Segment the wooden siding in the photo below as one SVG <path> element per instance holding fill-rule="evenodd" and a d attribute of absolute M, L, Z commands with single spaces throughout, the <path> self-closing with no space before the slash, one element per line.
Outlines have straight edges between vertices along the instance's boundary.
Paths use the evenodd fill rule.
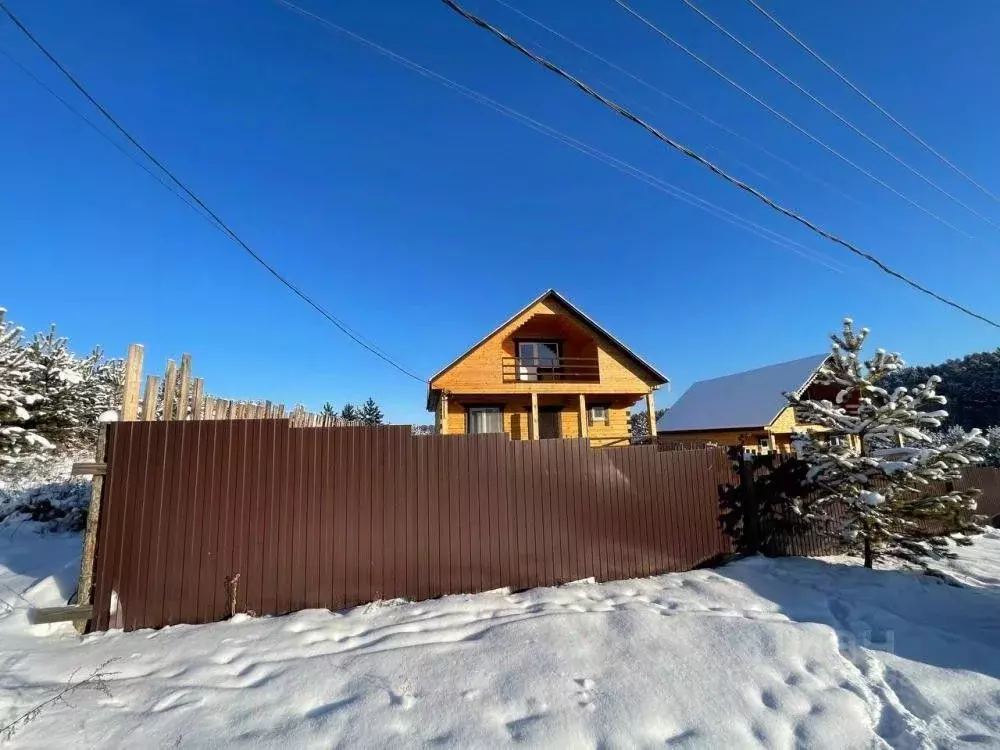
<path fill-rule="evenodd" d="M 767 429 L 771 434 L 789 435 L 794 432 L 800 431 L 821 432 L 827 432 L 828 428 L 821 426 L 797 421 L 793 407 L 789 406 L 784 409 L 775 419 Z"/>
<path fill-rule="evenodd" d="M 658 385 L 643 368 L 611 341 L 586 325 L 556 300 L 548 299 L 535 304 L 465 356 L 431 383 L 432 389 L 446 390 L 453 394 L 557 393 L 634 395 L 633 402 Z M 514 340 L 522 328 L 533 337 L 543 338 L 547 321 L 556 338 L 573 340 L 576 354 L 585 352 L 583 337 L 589 337 L 594 341 L 600 372 L 600 383 L 537 382 L 503 382 L 501 367 L 502 358 L 516 356 Z M 570 350 L 563 353 L 569 357 Z"/>
<path fill-rule="evenodd" d="M 768 431 L 772 433 L 781 434 L 790 433 L 796 430 L 797 425 L 793 408 L 790 406 L 783 409 L 768 427 Z"/>
<path fill-rule="evenodd" d="M 504 432 L 514 440 L 530 439 L 530 403 L 527 398 L 507 402 L 497 397 L 483 397 L 469 396 L 464 404 L 453 397 L 449 399 L 448 434 L 457 435 L 465 434 L 467 427 L 467 407 L 475 405 L 495 405 L 502 407 Z M 624 445 L 629 443 L 628 410 L 633 402 L 617 400 L 610 402 L 604 398 L 601 403 L 609 406 L 609 423 L 599 422 L 588 427 L 588 435 L 593 445 Z M 560 422 L 563 438 L 580 438 L 578 400 L 570 396 L 561 407 Z M 547 400 L 542 398 L 541 407 L 555 406 L 551 397 Z"/>

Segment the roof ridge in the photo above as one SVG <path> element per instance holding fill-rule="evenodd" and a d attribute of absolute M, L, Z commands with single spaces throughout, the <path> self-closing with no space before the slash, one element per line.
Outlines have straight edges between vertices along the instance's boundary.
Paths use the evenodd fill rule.
<path fill-rule="evenodd" d="M 606 337 L 611 343 L 619 348 L 653 375 L 666 383 L 670 382 L 669 378 L 660 372 L 648 362 L 637 354 L 611 333 L 555 289 L 551 287 L 502 322 L 483 337 L 478 340 L 455 359 L 429 378 L 429 393 L 433 388 L 432 383 L 456 365 L 472 352 L 534 306 L 549 297 L 553 297 L 571 312 L 579 317 L 598 333 Z"/>
<path fill-rule="evenodd" d="M 717 376 L 694 381 L 690 387 L 703 383 L 712 382 L 732 377 L 753 373 L 762 370 L 784 366 L 817 358 L 829 356 L 827 352 L 814 354 L 780 362 L 770 364 Z"/>

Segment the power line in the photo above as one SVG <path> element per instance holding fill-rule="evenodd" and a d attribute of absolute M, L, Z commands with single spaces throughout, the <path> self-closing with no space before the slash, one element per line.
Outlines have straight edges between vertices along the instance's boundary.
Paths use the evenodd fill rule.
<path fill-rule="evenodd" d="M 494 0 L 499 4 L 562 40 L 585 54 L 618 72 L 729 135 L 742 141 L 774 160 L 795 171 L 809 179 L 861 206 L 866 206 L 864 202 L 798 165 L 769 150 L 752 139 L 741 134 L 635 74 L 598 54 L 553 28 L 502 0 Z"/>
<path fill-rule="evenodd" d="M 217 226 L 188 199 L 162 177 L 149 168 L 149 166 L 138 159 L 102 130 L 92 121 L 34 73 L 0 46 L 0 54 L 35 83 L 54 98 L 70 112 L 86 124 L 98 135 L 141 169 L 213 226 Z"/>
<path fill-rule="evenodd" d="M 697 6 L 692 0 L 680 0 L 686 5 L 773 72 L 831 115 L 848 128 L 939 192 L 994 228 L 1000 230 L 1000 226 L 943 188 L 931 179 L 908 163 L 888 148 L 855 125 L 789 76 L 732 33 L 724 26 Z"/>
<path fill-rule="evenodd" d="M 507 34 L 484 20 L 464 9 L 452 0 L 441 0 L 445 5 L 468 21 L 485 30 L 518 52 L 567 81 L 621 116 L 637 125 L 667 145 L 706 168 L 726 181 L 751 195 L 772 209 L 790 218 L 818 234 L 877 266 L 880 270 L 925 294 L 947 305 L 999 329 L 999 323 L 933 291 L 890 267 L 878 258 L 819 226 L 792 210 L 777 203 L 758 190 L 730 175 L 712 162 L 666 135 L 631 112 L 605 97 L 583 81 L 527 49 Z"/>
<path fill-rule="evenodd" d="M 971 240 L 976 239 L 899 191 L 822 140 L 731 78 L 719 69 L 661 29 L 622 0 L 613 1 L 667 41 L 707 68 L 717 76 L 793 128 L 844 162 L 916 208 L 957 233 Z"/>
<path fill-rule="evenodd" d="M 26 37 L 109 122 L 193 202 L 210 217 L 225 234 L 277 280 L 356 343 L 402 373 L 422 383 L 427 383 L 426 379 L 416 375 L 399 364 L 372 344 L 367 342 L 278 271 L 258 254 L 201 199 L 148 150 L 101 104 L 87 90 L 1 1 L 0 9 Z"/>
<path fill-rule="evenodd" d="M 843 269 L 824 254 L 651 174 L 603 151 L 592 145 L 568 135 L 546 124 L 403 56 L 359 34 L 286 0 L 274 1 L 301 15 L 349 37 L 399 64 L 507 117 L 601 162 L 656 189 L 779 246 L 839 273 L 843 273 Z"/>
<path fill-rule="evenodd" d="M 1000 198 L 985 187 L 925 141 L 917 134 L 880 105 L 871 97 L 862 90 L 830 63 L 816 52 L 773 15 L 754 0 L 747 1 L 772 23 L 861 97 L 918 143 L 929 151 L 954 171 L 995 201 L 1000 203 Z"/>
<path fill-rule="evenodd" d="M 0 54 L 4 57 L 37 85 L 49 94 L 72 114 L 79 119 L 98 135 L 139 168 L 192 210 L 195 214 L 214 229 L 231 239 L 224 228 L 214 221 L 191 200 L 160 175 L 152 170 L 149 166 L 138 158 L 100 128 L 86 115 L 76 108 L 29 69 L 0 46 Z M 351 328 L 351 332 L 360 338 L 364 338 L 356 331 Z M 375 346 L 369 341 L 370 345 Z"/>

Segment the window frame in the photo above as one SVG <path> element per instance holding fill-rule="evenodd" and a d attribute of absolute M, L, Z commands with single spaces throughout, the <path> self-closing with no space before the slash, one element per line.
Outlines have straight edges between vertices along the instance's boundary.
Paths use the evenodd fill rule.
<path fill-rule="evenodd" d="M 588 426 L 593 426 L 596 424 L 601 423 L 605 426 L 610 426 L 610 414 L 611 408 L 610 404 L 596 403 L 587 405 L 587 420 Z M 603 418 L 599 420 L 595 418 L 593 410 L 596 409 L 604 409 L 604 414 Z"/>
<path fill-rule="evenodd" d="M 500 404 L 471 404 L 463 406 L 465 413 L 465 434 L 469 435 L 476 434 L 504 434 L 504 407 Z M 497 413 L 499 416 L 499 431 L 483 431 L 472 432 L 471 429 L 473 422 L 472 416 L 474 412 L 482 413 L 484 412 Z"/>
<path fill-rule="evenodd" d="M 556 339 L 527 338 L 514 340 L 515 356 L 515 364 L 517 372 L 517 380 L 523 382 L 535 382 L 553 380 L 557 380 L 556 375 L 562 370 L 563 348 L 563 341 Z M 538 356 L 538 345 L 543 345 L 549 347 L 555 351 L 555 363 L 551 365 L 538 365 L 538 361 L 546 358 Z M 535 345 L 535 355 L 530 357 L 522 357 L 521 350 L 521 345 Z M 522 363 L 522 359 L 533 360 L 536 364 L 526 365 Z"/>

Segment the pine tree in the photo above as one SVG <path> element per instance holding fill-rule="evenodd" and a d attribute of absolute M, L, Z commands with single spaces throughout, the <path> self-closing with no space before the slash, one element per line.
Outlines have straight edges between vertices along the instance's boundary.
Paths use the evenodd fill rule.
<path fill-rule="evenodd" d="M 27 356 L 32 365 L 30 379 L 32 390 L 41 396 L 33 409 L 28 424 L 39 434 L 60 447 L 77 448 L 85 443 L 87 434 L 92 431 L 97 414 L 98 391 L 94 371 L 100 356 L 98 351 L 92 357 L 82 361 L 72 353 L 67 339 L 56 335 L 56 328 L 53 324 L 46 334 L 38 333 L 27 346 Z"/>
<path fill-rule="evenodd" d="M 329 401 L 324 403 L 321 412 L 321 416 L 329 419 L 336 418 L 340 415 Z"/>
<path fill-rule="evenodd" d="M 899 355 L 880 349 L 866 362 L 860 357 L 869 329 L 855 333 L 851 319 L 845 319 L 842 334 L 832 336 L 831 356 L 817 374 L 816 383 L 840 386 L 835 402 L 803 399 L 793 394 L 785 394 L 798 413 L 798 421 L 828 427 L 829 433 L 814 432 L 797 434 L 795 441 L 800 456 L 810 467 L 805 479 L 815 487 L 814 499 L 802 504 L 806 517 L 815 521 L 830 520 L 831 503 L 841 503 L 846 514 L 842 538 L 852 549 L 863 551 L 865 566 L 871 568 L 879 555 L 890 554 L 915 562 L 928 557 L 950 557 L 947 536 L 960 543 L 968 543 L 967 535 L 980 530 L 974 523 L 975 491 L 934 491 L 931 483 L 943 483 L 960 477 L 962 467 L 977 459 L 987 442 L 978 429 L 952 437 L 935 446 L 927 430 L 939 427 L 947 412 L 939 408 L 947 400 L 936 392 L 941 379 L 936 375 L 910 389 L 899 387 L 890 392 L 882 384 L 905 365 Z M 845 404 L 858 403 L 857 409 L 846 409 Z"/>
<path fill-rule="evenodd" d="M 32 390 L 32 371 L 33 367 L 23 342 L 23 329 L 12 325 L 5 318 L 6 310 L 0 307 L 0 467 L 9 467 L 33 457 L 43 450 L 49 449 L 53 446 L 43 437 L 29 427 L 28 423 L 41 396 Z"/>
<path fill-rule="evenodd" d="M 346 403 L 341 412 L 341 418 L 348 422 L 353 422 L 360 419 L 360 415 L 358 410 L 351 402 Z"/>
<path fill-rule="evenodd" d="M 885 387 L 890 390 L 898 385 L 910 387 L 926 381 L 931 375 L 938 374 L 944 381 L 938 390 L 949 399 L 949 422 L 967 429 L 992 425 L 1000 425 L 1000 349 L 992 351 L 970 354 L 961 358 L 951 359 L 939 364 L 904 368 L 890 377 Z"/>
<path fill-rule="evenodd" d="M 649 436 L 648 415 L 645 409 L 641 408 L 630 414 L 628 422 L 631 439 L 633 443 L 646 442 L 649 440 Z M 657 422 L 662 416 L 668 412 L 668 408 L 663 408 L 655 410 L 655 418 Z"/>
<path fill-rule="evenodd" d="M 365 425 L 372 426 L 382 425 L 384 422 L 384 416 L 381 410 L 373 399 L 370 396 L 363 405 L 359 413 L 359 418 Z"/>

